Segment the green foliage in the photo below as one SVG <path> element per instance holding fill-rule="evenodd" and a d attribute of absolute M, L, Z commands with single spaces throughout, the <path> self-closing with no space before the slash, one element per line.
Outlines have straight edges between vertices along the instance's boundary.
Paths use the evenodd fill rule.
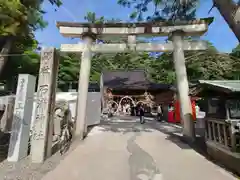
<path fill-rule="evenodd" d="M 125 70 L 144 69 L 147 73 L 148 78 L 154 82 L 169 83 L 175 83 L 175 74 L 173 62 L 173 53 L 164 53 L 160 56 L 156 58 L 147 53 L 127 52 L 126 53 L 106 54 L 97 53 L 93 55 L 92 62 L 90 80 L 92 82 L 99 82 L 102 71 L 109 70 Z M 194 52 L 194 51 L 185 52 L 185 56 L 188 76 L 189 80 L 196 80 L 203 79 L 207 80 L 232 79 L 239 79 L 240 75 L 239 69 L 240 62 L 240 58 L 235 57 L 232 55 L 220 53 L 209 43 L 209 48 L 205 51 Z M 40 55 L 30 50 L 24 52 L 24 56 L 18 57 L 12 57 L 8 62 L 6 66 L 4 76 L 3 80 L 10 82 L 16 81 L 16 77 L 18 73 L 28 73 L 38 76 Z M 60 55 L 60 61 L 58 79 L 58 87 L 63 90 L 67 90 L 71 82 L 76 84 L 78 81 L 79 71 L 80 55 L 73 53 L 68 53 Z M 238 48 L 233 50 L 233 54 L 236 53 Z"/>
<path fill-rule="evenodd" d="M 6 63 L 1 77 L 1 81 L 3 82 L 7 85 L 7 89 L 9 90 L 13 90 L 15 87 L 17 82 L 17 78 L 18 74 L 23 73 L 31 74 L 35 76 L 38 76 L 40 57 L 37 53 L 31 50 L 27 51 L 23 52 L 25 53 L 20 54 L 17 56 L 11 56 L 7 62 Z"/>
<path fill-rule="evenodd" d="M 95 24 L 100 23 L 107 23 L 122 22 L 120 21 L 122 20 L 113 18 L 109 19 L 105 19 L 103 16 L 99 17 L 96 16 L 96 13 L 92 12 L 87 12 L 87 15 L 85 16 L 84 17 L 85 20 L 90 23 L 97 23 Z"/>
<path fill-rule="evenodd" d="M 79 71 L 79 55 L 75 54 L 76 53 L 70 54 L 72 53 L 67 53 L 65 54 L 60 56 L 59 70 L 58 75 L 58 85 L 60 89 L 67 89 L 70 82 L 76 83 L 78 81 Z"/>
<path fill-rule="evenodd" d="M 232 56 L 238 58 L 240 58 L 240 45 L 239 45 L 235 48 L 234 48 L 230 54 Z"/>
<path fill-rule="evenodd" d="M 133 10 L 132 14 L 130 16 L 131 19 L 135 19 L 139 21 L 146 20 L 150 21 L 169 20 L 187 20 L 192 19 L 194 18 L 196 14 L 196 10 L 199 0 L 190 0 L 185 3 L 183 1 L 177 0 L 118 0 L 118 4 L 119 4 L 125 7 L 132 8 Z M 154 7 L 154 9 L 152 12 L 152 7 Z M 145 15 L 148 14 L 148 16 Z"/>
<path fill-rule="evenodd" d="M 87 22 L 92 23 L 103 23 L 104 21 L 104 17 L 102 16 L 99 18 L 97 18 L 95 13 L 93 12 L 88 12 L 86 16 L 84 18 Z"/>
<path fill-rule="evenodd" d="M 3 12 L 5 19 L 0 25 L 0 35 L 12 35 L 16 37 L 11 52 L 20 56 L 10 56 L 3 73 L 5 75 L 0 78 L 9 84 L 16 83 L 16 78 L 19 73 L 29 73 L 38 76 L 40 56 L 36 51 L 38 44 L 33 35 L 33 31 L 46 25 L 42 19 L 42 13 L 40 5 L 42 1 L 25 0 L 23 5 L 19 0 L 12 0 L 6 1 L 0 0 L 0 7 Z M 123 70 L 144 69 L 147 73 L 148 78 L 155 82 L 170 83 L 174 83 L 176 78 L 174 69 L 172 53 L 164 53 L 157 57 L 153 57 L 147 53 L 125 52 L 126 53 L 107 54 L 95 53 L 92 59 L 92 64 L 90 77 L 90 81 L 94 82 L 99 81 L 102 71 L 107 70 Z M 207 51 L 193 51 L 185 52 L 185 56 L 189 80 L 206 79 L 239 79 L 240 75 L 240 46 L 236 47 L 231 54 L 225 54 L 218 52 L 210 42 Z M 60 89 L 65 90 L 69 87 L 70 82 L 74 83 L 78 82 L 80 54 L 67 53 L 60 56 L 60 61 L 58 79 L 58 85 Z M 143 18 L 143 13 L 148 10 L 149 3 L 155 3 L 156 10 L 149 20 L 166 19 L 174 19 L 173 14 L 177 14 L 176 18 L 181 19 L 181 14 L 189 14 L 189 18 L 194 16 L 194 10 L 182 13 L 175 11 L 172 15 L 168 13 L 166 4 L 161 12 L 162 3 L 167 1 L 161 0 L 145 0 L 141 1 L 141 9 L 138 1 L 133 1 L 119 0 L 119 3 L 125 6 L 130 6 L 135 3 L 137 11 L 132 14 L 132 18 Z M 85 16 L 85 20 L 92 23 L 115 22 L 121 22 L 117 19 L 113 19 L 107 20 L 102 17 L 96 17 L 96 13 L 89 13 Z M 115 41 L 120 42 L 123 40 L 116 38 L 103 39 L 105 43 L 113 42 Z M 56 5 L 61 5 L 58 0 L 49 0 Z M 172 4 L 173 0 L 168 0 L 169 8 Z M 29 19 L 29 14 L 34 15 Z M 5 20 L 11 17 L 9 22 Z M 17 22 L 14 26 L 12 22 Z M 166 16 L 163 17 L 164 12 Z"/>
<path fill-rule="evenodd" d="M 16 51 L 16 49 L 21 49 L 21 52 L 22 51 L 26 50 L 22 47 L 25 47 L 26 43 L 29 43 L 28 47 L 31 47 L 32 42 L 36 41 L 35 40 L 33 33 L 36 29 L 41 29 L 47 26 L 47 22 L 43 20 L 42 14 L 46 13 L 42 10 L 41 4 L 43 3 L 43 0 L 0 0 L 0 37 L 3 36 L 11 37 L 11 36 L 15 37 L 13 47 Z M 61 5 L 61 1 L 59 0 L 48 0 L 54 5 L 60 6 Z"/>
<path fill-rule="evenodd" d="M 49 0 L 49 2 L 53 5 L 59 6 L 58 7 L 62 5 L 62 1 L 60 0 Z"/>
<path fill-rule="evenodd" d="M 45 12 L 43 11 L 41 6 L 44 0 L 0 0 L 0 38 L 4 37 L 5 41 L 0 41 L 0 53 L 4 44 L 8 42 L 11 46 L 7 49 L 6 53 L 10 54 L 8 58 L 4 55 L 0 54 L 1 60 L 1 66 L 0 68 L 2 79 L 6 79 L 10 81 L 20 70 L 24 71 L 24 67 L 30 67 L 35 65 L 29 57 L 33 55 L 38 46 L 38 42 L 36 41 L 33 33 L 38 29 L 42 29 L 47 26 L 47 22 L 44 21 L 42 16 Z M 49 0 L 53 5 L 60 6 L 62 2 L 59 0 Z M 9 71 L 9 67 L 13 67 L 13 71 Z M 5 67 L 4 74 L 2 71 L 3 67 Z M 35 73 L 35 69 L 30 69 L 31 74 L 31 70 Z M 17 54 L 17 56 L 12 56 L 12 54 Z M 11 77 L 9 72 L 11 72 L 13 76 Z M 32 52 L 33 54 L 24 54 Z"/>
<path fill-rule="evenodd" d="M 240 45 L 239 45 L 235 48 L 234 48 L 230 54 L 230 57 L 234 60 L 232 65 L 234 68 L 234 70 L 232 74 L 234 78 L 235 79 L 236 79 L 240 80 Z"/>
<path fill-rule="evenodd" d="M 0 9 L 1 15 L 5 17 L 0 22 L 0 36 L 10 36 L 8 35 L 16 36 L 20 36 L 29 37 L 29 33 L 30 34 L 35 30 L 40 28 L 44 28 L 47 24 L 43 21 L 42 17 L 43 11 L 42 12 L 40 4 L 41 5 L 42 1 L 36 0 L 27 0 L 23 1 L 15 0 L 10 0 L 6 1 L 4 0 L 0 0 Z"/>
<path fill-rule="evenodd" d="M 1 80 L 5 82 L 9 88 L 15 87 L 11 85 L 16 83 L 17 74 L 22 73 L 27 73 L 37 75 L 39 63 L 39 55 L 34 52 L 38 48 L 38 43 L 35 39 L 34 34 L 33 34 L 35 30 L 44 28 L 47 24 L 43 19 L 42 15 L 46 12 L 42 11 L 41 3 L 42 4 L 44 0 L 0 0 L 0 38 L 5 40 L 0 42 L 0 53 L 4 44 L 8 42 L 11 45 L 6 52 L 9 54 L 9 57 L 4 55 L 0 54 L 1 60 Z M 61 6 L 61 1 L 59 0 L 48 0 L 54 5 Z"/>

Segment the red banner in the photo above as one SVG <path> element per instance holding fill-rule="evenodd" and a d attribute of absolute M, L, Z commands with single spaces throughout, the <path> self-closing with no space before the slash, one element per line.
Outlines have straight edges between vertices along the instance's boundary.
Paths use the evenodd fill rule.
<path fill-rule="evenodd" d="M 179 101 L 175 101 L 174 106 L 175 121 L 177 122 L 181 122 L 180 109 L 180 102 Z M 196 111 L 195 106 L 196 104 L 194 100 L 191 100 L 192 110 L 193 116 L 193 120 L 196 120 Z"/>

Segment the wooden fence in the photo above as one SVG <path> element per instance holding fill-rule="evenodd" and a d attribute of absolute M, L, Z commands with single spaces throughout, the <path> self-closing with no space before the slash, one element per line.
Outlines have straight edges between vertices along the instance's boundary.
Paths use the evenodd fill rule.
<path fill-rule="evenodd" d="M 215 143 L 229 150 L 234 152 L 239 151 L 240 145 L 240 132 L 233 131 L 233 125 L 231 125 L 231 122 L 228 122 L 224 120 L 214 119 L 215 118 L 210 118 L 206 120 L 206 137 L 207 141 L 210 141 Z"/>

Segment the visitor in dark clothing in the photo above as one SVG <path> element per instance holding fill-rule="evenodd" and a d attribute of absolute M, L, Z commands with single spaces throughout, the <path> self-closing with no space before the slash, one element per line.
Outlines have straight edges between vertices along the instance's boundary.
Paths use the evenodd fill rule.
<path fill-rule="evenodd" d="M 162 120 L 162 113 L 163 115 L 162 111 L 162 107 L 159 105 L 158 104 L 157 111 L 157 120 L 160 121 Z"/>
<path fill-rule="evenodd" d="M 131 116 L 135 116 L 135 106 L 133 105 L 131 105 L 130 109 L 131 107 Z"/>
<path fill-rule="evenodd" d="M 140 122 L 141 124 L 145 123 L 144 116 L 144 110 L 143 106 L 140 106 L 139 113 L 140 118 Z"/>

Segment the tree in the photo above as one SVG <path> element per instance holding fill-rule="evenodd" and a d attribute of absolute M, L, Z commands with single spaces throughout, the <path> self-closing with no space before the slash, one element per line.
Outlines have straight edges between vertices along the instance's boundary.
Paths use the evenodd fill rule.
<path fill-rule="evenodd" d="M 144 13 L 148 13 L 149 15 L 149 7 L 154 7 L 154 9 L 152 13 L 150 11 L 150 15 L 145 18 L 149 21 L 168 20 L 182 20 L 191 19 L 195 17 L 196 13 L 196 8 L 198 1 L 199 0 L 191 0 L 186 3 L 183 4 L 182 0 L 118 0 L 118 4 L 119 4 L 125 7 L 132 8 L 134 9 L 131 15 L 130 16 L 131 19 L 136 19 L 139 21 L 145 20 Z"/>
<path fill-rule="evenodd" d="M 36 29 L 43 28 L 47 25 L 43 20 L 42 15 L 44 13 L 41 8 L 42 0 L 21 1 L 17 0 L 10 0 L 6 1 L 0 1 L 0 20 L 1 18 L 0 25 L 0 76 L 4 66 L 9 58 L 8 59 L 8 54 L 12 52 L 18 52 L 23 53 L 25 50 L 25 48 L 31 46 L 36 42 L 33 33 Z M 53 4 L 58 6 L 62 4 L 60 0 L 48 0 Z"/>
<path fill-rule="evenodd" d="M 79 73 L 79 55 L 78 55 L 74 53 L 67 53 L 65 54 L 60 56 L 59 70 L 58 75 L 58 88 L 62 90 L 68 90 L 68 89 L 72 82 L 72 84 L 74 84 L 78 81 Z"/>
<path fill-rule="evenodd" d="M 99 81 L 99 78 L 102 71 L 107 70 L 121 70 L 144 69 L 147 73 L 148 78 L 153 81 L 159 83 L 175 83 L 175 74 L 173 62 L 173 53 L 164 53 L 157 57 L 153 57 L 148 53 L 128 52 L 125 53 L 107 54 L 95 54 L 92 60 L 91 78 L 90 79 L 94 81 Z M 239 59 L 230 54 L 222 53 L 218 52 L 216 48 L 210 43 L 208 43 L 208 49 L 204 51 L 186 51 L 185 54 L 188 77 L 191 81 L 202 79 L 208 80 L 225 79 L 237 79 L 239 72 Z"/>
<path fill-rule="evenodd" d="M 148 78 L 154 82 L 169 83 L 175 83 L 175 79 L 176 77 L 174 69 L 172 53 L 164 53 L 158 57 L 154 57 L 149 54 L 151 53 L 127 52 L 123 53 L 109 54 L 95 53 L 92 60 L 92 65 L 90 77 L 90 81 L 98 82 L 100 79 L 101 72 L 105 70 L 121 70 L 144 69 L 147 73 Z M 208 49 L 205 51 L 193 51 L 185 52 L 187 68 L 190 80 L 203 79 L 232 79 L 236 69 L 234 65 L 233 60 L 228 54 L 219 53 L 216 49 L 212 44 L 208 42 Z M 92 23 L 102 23 L 108 21 L 103 17 L 98 18 L 95 13 L 86 13 L 85 20 Z M 110 43 L 116 41 L 121 43 L 121 39 L 115 39 L 111 38 L 107 40 L 102 40 L 106 43 Z M 113 19 L 112 21 L 117 21 Z"/>
<path fill-rule="evenodd" d="M 118 0 L 118 3 L 126 7 L 130 7 L 134 9 L 130 17 L 133 19 L 142 20 L 144 19 L 144 13 L 149 12 L 148 6 L 149 7 L 155 6 L 154 10 L 151 15 L 147 17 L 147 20 L 153 21 L 158 20 L 187 20 L 195 18 L 197 6 L 200 0 Z M 232 0 L 212 0 L 213 4 L 212 8 L 209 7 L 210 10 L 215 7 L 216 7 L 225 20 L 236 36 L 240 42 L 240 1 Z"/>
<path fill-rule="evenodd" d="M 232 74 L 233 74 L 234 79 L 236 79 L 240 80 L 240 45 L 239 45 L 235 48 L 234 48 L 230 54 L 231 58 L 234 59 L 234 62 L 232 66 L 233 66 L 235 70 L 234 70 Z"/>
<path fill-rule="evenodd" d="M 187 72 L 189 81 L 193 81 L 201 79 L 208 80 L 213 80 L 228 79 L 230 80 L 235 79 L 239 79 L 240 59 L 230 54 L 222 53 L 218 52 L 216 48 L 210 43 L 208 43 L 208 49 L 204 51 L 186 51 L 185 54 Z M 173 62 L 173 53 L 164 53 L 155 60 L 150 64 L 151 72 L 150 70 L 150 75 L 155 82 L 171 83 L 175 83 L 175 74 Z M 238 50 L 232 50 L 237 54 Z"/>
<path fill-rule="evenodd" d="M 93 55 L 90 79 L 91 82 L 99 82 L 102 71 L 109 70 L 128 70 L 143 69 L 146 71 L 148 79 L 157 83 L 164 83 L 175 84 L 175 73 L 173 63 L 173 53 L 164 53 L 157 57 L 153 56 L 149 53 L 125 52 L 126 53 L 107 54 L 97 53 Z M 214 80 L 219 79 L 239 79 L 240 75 L 239 68 L 240 70 L 239 46 L 234 49 L 231 54 L 221 53 L 217 51 L 215 47 L 214 48 L 210 42 L 208 49 L 204 51 L 190 51 L 185 53 L 188 78 L 191 81 L 202 79 L 210 79 Z M 34 46 L 33 49 L 29 49 L 29 51 L 25 51 L 21 56 L 12 56 L 6 64 L 2 78 L 10 88 L 12 84 L 16 84 L 17 78 L 16 78 L 19 73 L 27 73 L 38 76 L 40 58 L 39 54 L 34 51 L 33 52 Z M 78 54 L 72 53 L 67 53 L 65 54 L 61 54 L 60 59 L 58 79 L 58 87 L 63 91 L 67 91 L 71 83 L 74 85 L 78 82 L 80 58 Z"/>
<path fill-rule="evenodd" d="M 150 65 L 151 71 L 149 72 L 151 77 L 153 78 L 151 78 L 154 82 L 161 83 L 167 83 L 171 84 L 175 82 L 176 77 L 174 69 L 173 61 L 173 57 L 172 53 L 163 53 L 162 55 L 156 58 L 156 60 L 152 61 L 152 63 Z"/>
<path fill-rule="evenodd" d="M 237 38 L 240 43 L 240 5 L 239 7 L 240 1 L 237 3 L 232 0 L 213 0 L 213 5 L 218 9 L 220 13 L 228 24 Z"/>
<path fill-rule="evenodd" d="M 240 58 L 240 44 L 238 45 L 237 46 L 237 47 L 233 49 L 231 53 L 229 54 L 232 56 L 238 58 Z"/>
<path fill-rule="evenodd" d="M 99 18 L 97 18 L 95 13 L 93 12 L 88 12 L 86 16 L 84 16 L 84 18 L 87 22 L 92 23 L 103 23 L 104 21 L 104 17 L 102 16 Z"/>
<path fill-rule="evenodd" d="M 25 51 L 24 53 L 20 54 L 17 56 L 13 56 L 6 62 L 1 78 L 2 83 L 3 81 L 6 86 L 6 90 L 9 91 L 15 91 L 17 83 L 17 80 L 18 74 L 23 73 L 32 74 L 30 75 L 38 76 L 39 67 L 40 61 L 40 55 L 33 51 L 29 50 L 30 51 Z"/>
<path fill-rule="evenodd" d="M 208 49 L 203 53 L 199 53 L 198 55 L 191 58 L 186 57 L 186 63 L 188 76 L 190 77 L 190 80 L 196 80 L 200 79 L 209 80 L 216 80 L 227 79 L 231 80 L 236 78 L 234 74 L 238 71 L 236 66 L 236 58 L 232 58 L 229 54 L 222 53 L 215 51 L 210 50 L 212 49 Z"/>

